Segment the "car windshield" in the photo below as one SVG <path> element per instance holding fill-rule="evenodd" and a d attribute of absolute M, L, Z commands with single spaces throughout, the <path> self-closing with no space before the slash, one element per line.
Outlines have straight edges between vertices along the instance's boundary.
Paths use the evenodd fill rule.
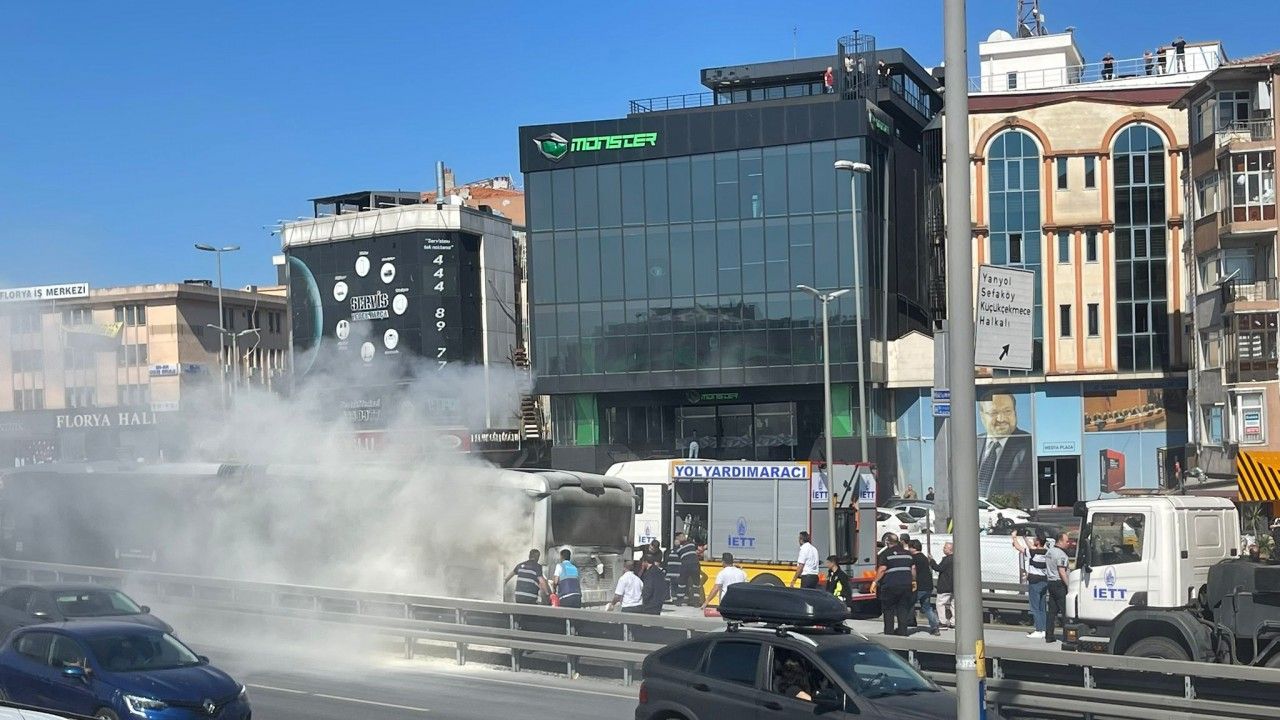
<path fill-rule="evenodd" d="M 819 654 L 857 694 L 867 698 L 939 692 L 937 687 L 894 652 L 878 645 L 868 644 L 842 644 L 821 650 Z"/>
<path fill-rule="evenodd" d="M 113 590 L 85 590 L 53 593 L 59 610 L 65 617 L 97 617 L 142 614 L 141 608 L 123 593 Z"/>
<path fill-rule="evenodd" d="M 160 632 L 124 632 L 117 634 L 105 635 L 89 638 L 88 643 L 92 652 L 101 666 L 108 672 L 132 672 L 158 670 L 195 666 L 202 663 L 197 655 L 171 635 Z"/>

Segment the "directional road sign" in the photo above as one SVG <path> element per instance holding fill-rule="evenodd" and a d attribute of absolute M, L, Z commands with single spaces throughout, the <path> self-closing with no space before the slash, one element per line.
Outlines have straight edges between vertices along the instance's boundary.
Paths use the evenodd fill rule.
<path fill-rule="evenodd" d="M 977 307 L 975 341 L 975 365 L 980 367 L 1031 370 L 1033 366 L 1033 336 L 1035 305 L 1035 271 L 1017 268 L 991 265 L 980 265 L 977 287 Z"/>

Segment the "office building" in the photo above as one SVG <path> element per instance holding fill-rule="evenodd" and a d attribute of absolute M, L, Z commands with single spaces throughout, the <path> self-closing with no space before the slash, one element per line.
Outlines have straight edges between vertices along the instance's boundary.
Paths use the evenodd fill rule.
<path fill-rule="evenodd" d="M 519 128 L 519 145 L 528 206 L 533 353 L 538 392 L 550 396 L 553 466 L 601 471 L 617 460 L 687 456 L 694 444 L 702 458 L 766 460 L 821 459 L 823 425 L 821 305 L 796 285 L 827 291 L 855 286 L 854 242 L 860 247 L 870 427 L 858 427 L 854 294 L 833 301 L 829 312 L 835 457 L 842 462 L 858 460 L 858 435 L 867 432 L 883 478 L 895 475 L 887 360 L 899 338 L 931 330 L 929 292 L 934 258 L 926 224 L 931 174 L 936 181 L 937 135 L 925 132 L 941 106 L 934 79 L 904 49 L 877 49 L 872 37 L 855 33 L 838 41 L 833 55 L 702 69 L 703 93 L 631 101 L 626 117 L 558 122 Z M 867 175 L 837 172 L 837 159 L 869 164 Z"/>
<path fill-rule="evenodd" d="M 510 378 L 522 372 L 512 221 L 487 205 L 469 208 L 458 194 L 446 192 L 440 202 L 423 202 L 423 193 L 365 191 L 314 199 L 315 218 L 283 224 L 281 234 L 289 278 L 296 382 L 326 394 L 335 414 L 345 413 L 363 444 L 380 445 L 395 414 L 406 413 L 414 427 L 395 426 L 412 436 L 403 440 L 415 449 L 437 440 L 465 450 L 490 453 L 499 461 L 511 461 L 527 439 L 520 404 L 506 395 L 515 390 Z"/>
<path fill-rule="evenodd" d="M 1190 282 L 1185 292 L 1193 309 L 1187 324 L 1192 346 L 1190 468 L 1194 474 L 1189 484 L 1206 490 L 1215 487 L 1242 500 L 1280 503 L 1280 371 L 1277 364 L 1277 330 L 1280 299 L 1277 283 L 1277 234 L 1279 226 L 1275 178 L 1276 118 L 1280 111 L 1275 93 L 1280 75 L 1280 52 L 1226 62 L 1183 93 L 1174 106 L 1185 113 L 1185 124 L 1190 139 L 1189 164 L 1182 176 L 1191 229 L 1185 257 Z"/>
<path fill-rule="evenodd" d="M 1066 507 L 1128 487 L 1157 487 L 1185 470 L 1187 351 L 1182 339 L 1187 281 L 1179 251 L 1185 240 L 1185 206 L 1179 187 L 1188 141 L 1186 113 L 1169 105 L 1221 63 L 1224 54 L 1217 43 L 1133 45 L 1109 61 L 1086 60 L 1072 31 L 1050 34 L 1038 19 L 1014 35 L 998 29 L 979 45 L 980 77 L 969 79 L 970 142 L 974 262 L 1033 270 L 1035 274 L 1033 368 L 1029 371 L 982 371 L 979 378 L 978 437 L 980 463 L 990 454 L 991 468 L 979 468 L 980 492 L 1028 507 Z M 924 482 L 936 475 L 929 391 L 931 372 L 921 374 L 915 405 L 897 425 L 902 463 Z"/>
<path fill-rule="evenodd" d="M 184 429 L 193 418 L 219 412 L 219 384 L 225 371 L 227 393 L 249 386 L 278 390 L 287 366 L 284 296 L 280 289 L 223 290 L 223 319 L 218 321 L 218 290 L 207 280 L 191 280 L 181 283 L 90 289 L 87 282 L 0 291 L 0 334 L 8 351 L 0 352 L 0 464 L 7 466 L 39 462 L 101 460 L 178 460 L 188 455 Z M 220 352 L 219 334 L 210 324 L 241 334 L 235 345 L 224 335 Z"/>

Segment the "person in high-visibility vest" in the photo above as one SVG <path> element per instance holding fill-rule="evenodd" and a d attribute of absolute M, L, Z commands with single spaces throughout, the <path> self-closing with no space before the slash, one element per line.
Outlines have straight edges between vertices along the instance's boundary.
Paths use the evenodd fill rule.
<path fill-rule="evenodd" d="M 847 604 L 851 601 L 852 593 L 852 585 L 849 577 L 839 565 L 837 555 L 830 555 L 826 560 L 827 571 L 826 584 L 829 591 Z"/>

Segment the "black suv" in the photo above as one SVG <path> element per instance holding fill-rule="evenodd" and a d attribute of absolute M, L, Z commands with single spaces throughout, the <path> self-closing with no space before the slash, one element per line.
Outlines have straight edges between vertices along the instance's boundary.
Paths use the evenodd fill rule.
<path fill-rule="evenodd" d="M 944 720 L 957 717 L 955 696 L 939 688 L 893 651 L 844 627 L 842 621 L 803 619 L 803 614 L 818 615 L 834 601 L 831 613 L 844 612 L 837 599 L 820 591 L 741 585 L 733 585 L 722 601 L 720 613 L 730 620 L 728 630 L 679 642 L 652 654 L 645 662 L 636 720 L 755 720 L 812 717 L 819 714 L 829 718 L 879 718 Z M 785 608 L 775 615 L 761 606 L 793 606 L 808 603 L 798 614 Z M 745 603 L 754 607 L 744 612 L 734 607 Z M 748 592 L 734 594 L 739 587 Z"/>

